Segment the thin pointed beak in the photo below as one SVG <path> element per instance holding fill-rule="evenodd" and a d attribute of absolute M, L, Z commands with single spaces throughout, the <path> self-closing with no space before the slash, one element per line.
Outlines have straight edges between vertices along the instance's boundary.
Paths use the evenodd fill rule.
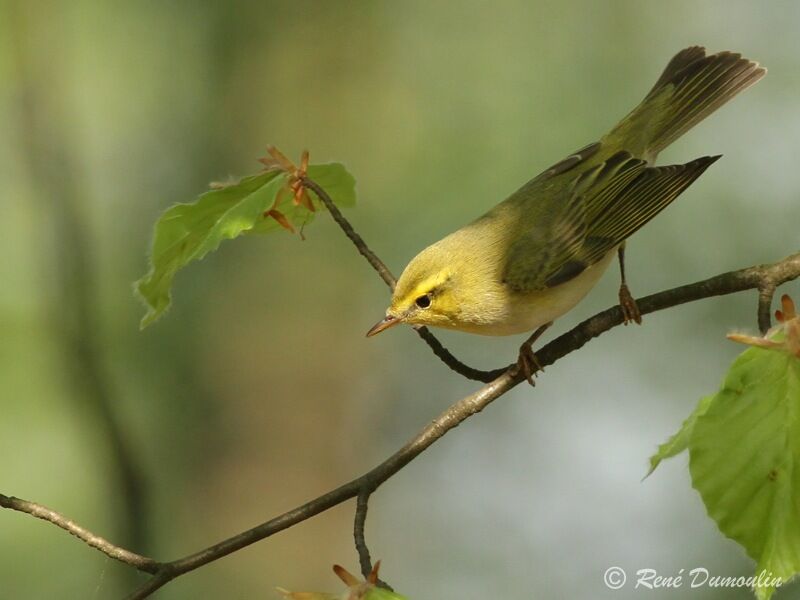
<path fill-rule="evenodd" d="M 375 324 L 366 334 L 367 337 L 371 337 L 383 331 L 400 323 L 402 319 L 389 315 L 387 315 L 384 319 Z"/>

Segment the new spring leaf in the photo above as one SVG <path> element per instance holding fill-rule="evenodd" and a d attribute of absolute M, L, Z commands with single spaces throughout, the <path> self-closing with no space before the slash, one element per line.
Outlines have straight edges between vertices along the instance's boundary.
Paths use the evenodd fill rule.
<path fill-rule="evenodd" d="M 775 315 L 780 323 L 763 338 L 734 334 L 729 338 L 753 346 L 741 354 L 731 366 L 719 391 L 701 402 L 676 435 L 663 445 L 650 461 L 653 469 L 661 459 L 673 456 L 688 446 L 693 487 L 700 493 L 709 515 L 717 524 L 722 533 L 740 543 L 757 564 L 753 587 L 759 600 L 769 599 L 776 589 L 800 572 L 800 319 L 790 298 L 784 295 L 781 310 Z"/>
<path fill-rule="evenodd" d="M 146 304 L 147 312 L 141 322 L 142 329 L 157 319 L 170 307 L 172 282 L 177 272 L 191 262 L 202 259 L 207 253 L 217 249 L 222 241 L 250 233 L 266 233 L 282 230 L 294 232 L 301 229 L 313 219 L 315 211 L 324 207 L 316 196 L 302 186 L 302 178 L 307 177 L 322 187 L 337 205 L 348 206 L 355 203 L 355 180 L 339 163 L 308 165 L 306 153 L 300 167 L 296 167 L 275 150 L 271 150 L 272 158 L 262 161 L 269 166 L 266 171 L 242 179 L 236 183 L 224 185 L 216 184 L 192 203 L 174 205 L 161 215 L 155 226 L 148 273 L 134 284 L 136 291 Z"/>
<path fill-rule="evenodd" d="M 407 600 L 406 597 L 384 588 L 378 585 L 378 573 L 381 561 L 377 561 L 371 572 L 363 582 L 339 565 L 334 565 L 333 570 L 347 587 L 346 591 L 339 593 L 305 592 L 291 592 L 281 588 L 277 589 L 286 600 Z"/>

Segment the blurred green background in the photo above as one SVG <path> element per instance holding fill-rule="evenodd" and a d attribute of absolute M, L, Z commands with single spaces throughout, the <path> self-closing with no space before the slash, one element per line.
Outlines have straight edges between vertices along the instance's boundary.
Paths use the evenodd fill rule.
<path fill-rule="evenodd" d="M 5 2 L 0 5 L 0 154 L 3 190 L 0 226 L 0 491 L 45 503 L 109 538 L 161 559 L 177 558 L 272 517 L 363 472 L 384 458 L 451 402 L 476 388 L 440 364 L 409 329 L 366 340 L 363 333 L 383 314 L 388 291 L 327 217 L 316 220 L 303 243 L 287 234 L 238 240 L 179 275 L 171 314 L 142 334 L 131 283 L 144 273 L 152 224 L 170 203 L 192 200 L 210 181 L 254 172 L 269 142 L 295 157 L 307 147 L 314 161 L 342 160 L 358 179 L 359 205 L 347 216 L 396 274 L 418 250 L 478 215 L 548 165 L 600 136 L 643 97 L 673 53 L 690 44 L 739 51 L 769 67 L 770 75 L 663 153 L 662 164 L 720 152 L 726 156 L 629 244 L 629 280 L 637 296 L 798 251 L 800 118 L 800 4 L 793 2 L 585 2 Z M 372 500 L 367 532 L 373 556 L 384 560 L 383 576 L 411 598 L 749 598 L 745 590 L 607 591 L 601 580 L 607 567 L 654 568 L 666 575 L 700 566 L 720 575 L 751 574 L 753 565 L 736 545 L 720 535 L 690 484 L 684 455 L 642 483 L 647 457 L 704 395 L 716 389 L 727 365 L 741 349 L 723 338 L 732 327 L 755 331 L 755 294 L 746 292 L 648 316 L 643 327 L 619 328 L 548 370 L 535 389 L 522 386 L 442 440 L 378 491 Z M 169 584 L 157 598 L 273 598 L 275 587 L 337 590 L 332 563 L 358 570 L 351 538 L 352 502 Z M 44 523 L 10 511 L 0 511 L 0 599 L 117 598 L 145 579 Z M 520 341 L 444 333 L 442 339 L 469 363 L 490 368 L 512 361 Z M 549 338 L 616 300 L 617 276 L 610 273 L 579 307 L 556 324 Z M 776 598 L 799 597 L 796 585 Z"/>

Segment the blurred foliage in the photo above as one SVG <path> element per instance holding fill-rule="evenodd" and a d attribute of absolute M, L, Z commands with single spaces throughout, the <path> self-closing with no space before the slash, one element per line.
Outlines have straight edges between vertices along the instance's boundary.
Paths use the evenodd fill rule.
<path fill-rule="evenodd" d="M 629 281 L 637 295 L 797 251 L 800 54 L 800 6 L 787 0 L 762 4 L 724 1 L 428 2 L 29 2 L 0 2 L 0 153 L 4 183 L 0 262 L 0 447 L 2 492 L 44 502 L 109 538 L 121 539 L 124 502 L 111 440 L 72 360 L 89 343 L 145 482 L 146 528 L 142 551 L 164 559 L 186 554 L 298 504 L 369 468 L 472 385 L 442 368 L 408 331 L 366 341 L 362 335 L 385 309 L 387 290 L 328 219 L 320 218 L 310 238 L 254 237 L 207 258 L 205 266 L 176 281 L 180 304 L 160 326 L 139 334 L 140 309 L 129 286 L 144 270 L 152 223 L 165 208 L 204 192 L 209 182 L 248 172 L 270 142 L 294 157 L 307 147 L 316 161 L 341 160 L 358 179 L 359 207 L 350 214 L 357 229 L 395 272 L 424 246 L 475 217 L 554 161 L 600 136 L 646 93 L 670 56 L 690 43 L 739 51 L 769 67 L 768 77 L 677 143 L 661 159 L 666 164 L 720 151 L 725 157 L 628 245 Z M 368 529 L 371 550 L 392 566 L 382 575 L 412 597 L 602 597 L 601 575 L 611 564 L 670 572 L 701 565 L 718 574 L 750 574 L 753 565 L 707 519 L 681 465 L 663 465 L 658 476 L 638 483 L 651 443 L 675 429 L 704 390 L 713 388 L 736 352 L 723 339 L 730 327 L 755 328 L 755 294 L 741 294 L 653 315 L 643 327 L 612 332 L 546 373 L 534 390 L 519 390 L 448 437 L 374 496 Z M 159 598 L 265 597 L 277 583 L 295 589 L 327 588 L 326 565 L 352 554 L 352 506 L 343 506 L 167 586 Z M 0 568 L 0 598 L 119 597 L 130 585 L 119 566 L 44 523 L 0 512 Z M 442 338 L 465 360 L 489 368 L 513 359 L 519 339 L 484 339 L 449 333 Z M 615 301 L 616 279 L 610 274 L 574 312 L 555 325 L 553 335 Z M 700 589 L 693 599 L 749 598 L 747 591 Z M 88 326 L 73 317 L 90 301 L 94 319 Z"/>

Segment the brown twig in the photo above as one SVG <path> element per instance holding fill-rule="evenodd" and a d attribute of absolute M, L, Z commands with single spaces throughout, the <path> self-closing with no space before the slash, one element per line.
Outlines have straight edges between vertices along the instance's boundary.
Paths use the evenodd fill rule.
<path fill-rule="evenodd" d="M 764 336 L 771 327 L 771 307 L 776 287 L 775 283 L 769 280 L 759 287 L 758 307 L 757 312 L 759 330 Z"/>
<path fill-rule="evenodd" d="M 416 332 L 428 345 L 437 357 L 452 370 L 468 379 L 485 383 L 491 382 L 503 372 L 506 367 L 490 370 L 483 370 L 471 367 L 462 362 L 453 355 L 435 336 L 427 327 L 421 326 L 414 327 Z"/>
<path fill-rule="evenodd" d="M 318 184 L 306 176 L 302 178 L 303 185 L 312 190 L 322 202 L 330 213 L 334 220 L 387 285 L 393 291 L 397 280 L 385 264 L 367 245 L 363 239 L 354 229 L 338 208 L 325 190 Z M 484 382 L 491 382 L 497 375 L 498 371 L 485 371 L 471 367 L 460 361 L 448 350 L 429 329 L 423 326 L 413 327 L 417 333 L 428 345 L 439 359 L 455 372 L 469 379 Z"/>
<path fill-rule="evenodd" d="M 393 290 L 396 283 L 396 279 L 385 264 L 367 245 L 362 238 L 354 229 L 338 208 L 325 190 L 315 182 L 307 177 L 303 177 L 302 181 L 303 185 L 312 190 L 324 204 L 334 220 L 356 247 L 391 290 Z"/>
<path fill-rule="evenodd" d="M 366 480 L 362 483 L 362 487 L 356 498 L 356 507 L 354 519 L 354 540 L 356 549 L 359 559 L 359 564 L 361 572 L 365 579 L 375 578 L 375 582 L 378 586 L 393 592 L 393 588 L 386 582 L 378 577 L 376 568 L 380 561 L 373 565 L 366 541 L 365 529 L 370 497 L 375 490 L 374 483 L 370 480 Z"/>
<path fill-rule="evenodd" d="M 484 409 L 492 402 L 523 381 L 524 377 L 511 365 L 492 381 L 471 394 L 457 401 L 432 421 L 395 453 L 367 473 L 315 499 L 259 525 L 198 552 L 171 562 L 162 563 L 131 553 L 127 555 L 117 553 L 114 557 L 139 569 L 155 573 L 152 578 L 130 596 L 128 600 L 139 600 L 147 597 L 173 579 L 310 518 L 359 495 L 365 489 L 373 491 L 399 471 L 439 439 L 466 419 Z M 800 277 L 800 252 L 773 264 L 756 266 L 730 272 L 691 284 L 660 292 L 636 301 L 643 315 L 697 300 L 753 289 L 761 289 L 768 280 L 777 286 Z M 623 322 L 622 312 L 617 305 L 591 317 L 538 350 L 537 357 L 542 366 L 547 366 L 584 346 L 589 341 Z M 85 541 L 90 536 L 94 539 L 99 537 L 76 525 L 85 534 L 79 537 Z M 1 495 L 3 507 L 20 509 L 8 504 L 8 497 Z"/>
<path fill-rule="evenodd" d="M 370 481 L 366 481 L 356 497 L 356 507 L 354 519 L 354 539 L 355 545 L 359 558 L 360 567 L 362 575 L 367 579 L 372 576 L 375 570 L 366 541 L 365 530 L 367 514 L 371 495 L 374 490 L 373 485 Z M 376 584 L 388 590 L 393 591 L 392 587 L 380 578 L 376 578 Z"/>
<path fill-rule="evenodd" d="M 362 575 L 366 578 L 372 570 L 372 563 L 369 550 L 366 543 L 365 534 L 365 527 L 371 490 L 364 488 L 357 496 L 354 523 L 354 540 L 356 549 L 359 556 L 359 561 Z"/>

